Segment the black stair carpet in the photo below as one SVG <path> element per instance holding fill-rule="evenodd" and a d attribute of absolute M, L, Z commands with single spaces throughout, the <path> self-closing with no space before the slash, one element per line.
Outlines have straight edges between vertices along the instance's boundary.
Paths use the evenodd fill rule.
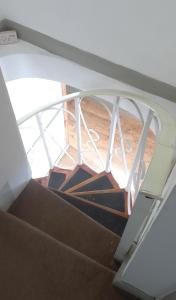
<path fill-rule="evenodd" d="M 48 185 L 49 188 L 58 189 L 59 189 L 65 180 L 66 179 L 66 175 L 62 173 L 55 172 L 51 172 Z"/>
<path fill-rule="evenodd" d="M 70 194 L 63 193 L 59 191 L 53 191 L 58 195 L 62 197 L 62 198 L 70 203 L 98 222 L 113 232 L 121 236 L 122 236 L 124 230 L 127 222 L 127 219 L 123 217 L 116 215 L 113 214 L 100 208 L 98 208 L 82 202 Z"/>
<path fill-rule="evenodd" d="M 89 173 L 89 172 L 85 170 L 80 167 L 76 172 L 69 180 L 61 189 L 61 191 L 66 191 L 66 190 L 71 188 L 76 185 L 88 179 L 93 177 L 93 175 Z"/>
<path fill-rule="evenodd" d="M 104 176 L 99 177 L 93 181 L 89 183 L 84 185 L 85 186 L 79 187 L 80 188 L 74 190 L 74 192 L 80 192 L 89 191 L 102 190 L 114 188 L 113 184 L 112 183 L 106 175 L 102 175 Z"/>
<path fill-rule="evenodd" d="M 122 192 L 115 192 L 103 193 L 99 192 L 95 194 L 86 194 L 86 193 L 78 195 L 77 196 L 85 199 L 105 206 L 122 212 L 125 212 L 125 196 L 124 191 L 120 191 Z"/>

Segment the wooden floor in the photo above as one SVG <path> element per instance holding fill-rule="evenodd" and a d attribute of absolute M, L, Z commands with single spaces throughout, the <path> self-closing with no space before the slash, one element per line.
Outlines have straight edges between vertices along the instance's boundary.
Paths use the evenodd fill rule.
<path fill-rule="evenodd" d="M 85 98 L 82 101 L 81 106 L 84 117 L 89 129 L 91 129 L 91 133 L 104 162 L 106 161 L 107 149 L 109 137 L 110 123 L 110 118 L 106 109 L 100 104 L 91 99 Z M 135 156 L 139 137 L 142 130 L 142 125 L 139 120 L 126 112 L 121 110 L 120 113 L 120 117 L 123 134 L 125 138 L 124 142 L 128 165 L 129 170 L 130 169 Z M 86 163 L 97 172 L 101 172 L 104 168 L 100 162 L 91 144 L 88 140 L 88 135 L 82 123 L 81 128 L 82 148 L 85 150 L 84 157 Z M 124 173 L 124 169 L 120 147 L 118 130 L 116 128 L 115 140 L 115 144 L 112 161 L 113 174 L 118 181 L 121 187 L 124 187 L 126 178 Z M 70 145 L 69 154 L 76 160 L 77 156 L 76 145 L 76 137 L 75 122 L 69 114 L 65 114 L 65 123 L 67 130 L 68 141 Z M 152 155 L 155 143 L 155 136 L 150 129 L 147 139 L 147 144 L 144 156 L 146 167 L 149 165 Z M 64 156 L 58 165 L 63 168 L 69 168 L 73 169 L 75 165 L 68 156 Z M 73 113 L 74 113 L 74 102 L 72 101 L 67 104 L 66 109 Z"/>

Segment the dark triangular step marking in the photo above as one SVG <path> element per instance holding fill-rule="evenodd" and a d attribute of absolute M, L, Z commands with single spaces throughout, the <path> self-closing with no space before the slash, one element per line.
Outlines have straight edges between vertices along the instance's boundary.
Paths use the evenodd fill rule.
<path fill-rule="evenodd" d="M 81 165 L 76 167 L 70 176 L 62 186 L 61 189 L 63 191 L 65 191 L 86 180 L 91 178 L 97 174 L 96 172 L 95 172 L 87 166 L 85 165 Z"/>
<path fill-rule="evenodd" d="M 109 190 L 95 191 L 87 192 L 83 192 L 73 193 L 74 196 L 77 196 L 85 199 L 90 201 L 91 202 L 99 204 L 121 212 L 126 212 L 126 203 L 127 199 L 125 190 L 118 191 L 120 190 L 116 189 L 111 189 Z"/>
<path fill-rule="evenodd" d="M 92 191 L 98 190 L 113 189 L 119 189 L 120 191 L 120 188 L 118 184 L 113 177 L 111 173 L 106 173 L 104 170 L 103 172 L 94 176 L 94 177 L 87 180 L 65 191 L 71 193 L 71 192 L 75 192 Z"/>
<path fill-rule="evenodd" d="M 68 196 L 71 196 L 72 197 L 73 201 L 74 199 L 79 201 L 90 205 L 90 206 L 94 206 L 95 207 L 100 208 L 111 213 L 115 215 L 118 215 L 123 217 L 126 218 L 128 217 L 125 213 L 118 210 L 116 210 L 110 207 L 108 207 L 102 204 L 91 201 L 88 200 L 74 195 L 72 194 L 70 195 L 68 192 Z M 67 193 L 65 192 L 59 191 L 54 189 L 50 190 L 52 191 L 63 198 L 64 200 L 64 195 L 66 194 L 67 196 Z"/>
<path fill-rule="evenodd" d="M 50 168 L 49 175 L 49 176 L 47 176 L 39 178 L 35 178 L 35 181 L 42 185 L 42 186 L 47 187 L 48 187 L 48 184 L 50 179 L 50 175 L 54 172 L 56 173 L 60 173 L 65 174 L 65 181 L 70 174 L 71 174 L 72 170 L 60 168 L 55 166 L 55 168 L 54 166 L 51 170 Z M 55 187 L 57 185 L 56 183 Z M 53 177 L 52 180 L 53 182 Z M 52 176 L 54 176 L 53 174 Z M 56 179 L 57 181 L 57 178 Z M 55 179 L 54 180 L 55 182 Z M 54 186 L 53 187 L 54 189 Z"/>
<path fill-rule="evenodd" d="M 113 214 L 110 212 L 98 207 L 93 206 L 78 199 L 70 194 L 59 192 L 61 191 L 55 191 L 55 192 L 68 202 L 79 209 L 90 217 L 98 222 L 113 232 L 121 236 L 122 236 L 124 230 L 127 223 L 127 218 L 126 218 L 122 216 Z"/>
<path fill-rule="evenodd" d="M 51 188 L 55 189 L 59 189 L 61 186 L 69 176 L 71 174 L 72 170 L 65 169 L 57 167 L 54 167 L 54 168 L 50 170 L 49 174 L 49 178 L 48 187 Z"/>
<path fill-rule="evenodd" d="M 66 175 L 62 173 L 51 172 L 49 180 L 48 186 L 51 190 L 51 188 L 55 189 L 59 189 L 61 185 L 62 185 L 66 178 Z"/>

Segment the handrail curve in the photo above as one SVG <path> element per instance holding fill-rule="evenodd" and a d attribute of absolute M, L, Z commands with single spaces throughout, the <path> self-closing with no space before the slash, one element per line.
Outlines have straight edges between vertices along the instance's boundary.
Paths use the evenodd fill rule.
<path fill-rule="evenodd" d="M 173 165 L 176 159 L 176 120 L 160 105 L 153 100 L 143 96 L 136 94 L 120 90 L 108 89 L 99 89 L 97 90 L 92 90 L 88 91 L 78 92 L 65 96 L 61 97 L 59 100 L 51 102 L 51 103 L 38 108 L 33 111 L 22 118 L 17 122 L 19 126 L 32 117 L 39 113 L 47 110 L 56 105 L 73 100 L 83 98 L 83 97 L 110 96 L 125 98 L 144 105 L 149 109 L 153 111 L 154 116 L 158 122 L 158 132 L 154 151 L 153 156 L 140 189 L 141 190 L 154 196 L 160 198 L 164 187 L 168 177 L 173 167 Z"/>

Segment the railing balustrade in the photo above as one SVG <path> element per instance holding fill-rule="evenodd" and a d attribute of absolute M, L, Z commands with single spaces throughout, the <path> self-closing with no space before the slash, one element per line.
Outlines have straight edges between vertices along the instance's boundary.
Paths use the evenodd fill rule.
<path fill-rule="evenodd" d="M 169 146 L 169 150 L 172 150 L 171 139 L 163 140 L 166 136 L 167 128 L 167 124 L 164 119 L 168 117 L 169 127 L 174 134 L 175 126 L 175 122 L 168 113 L 165 113 L 163 109 L 157 105 L 152 103 L 152 101 L 134 94 L 130 94 L 125 92 L 113 90 L 96 90 L 98 91 L 83 92 L 77 93 L 62 97 L 59 101 L 50 104 L 38 109 L 19 120 L 18 124 L 21 131 L 24 128 L 25 122 L 35 116 L 38 125 L 39 135 L 33 143 L 27 153 L 28 155 L 32 151 L 40 139 L 42 141 L 44 150 L 48 161 L 48 169 L 53 167 L 55 162 L 51 156 L 50 149 L 47 138 L 49 134 L 49 128 L 57 118 L 64 115 L 66 113 L 70 115 L 75 123 L 77 154 L 77 162 L 79 165 L 86 161 L 86 151 L 91 151 L 88 149 L 83 149 L 82 140 L 82 129 L 84 129 L 88 137 L 88 143 L 90 143 L 95 154 L 103 169 L 107 172 L 113 171 L 112 159 L 115 154 L 114 152 L 115 144 L 114 146 L 116 130 L 118 130 L 120 148 L 125 174 L 127 179 L 126 190 L 128 193 L 128 209 L 130 214 L 141 185 L 145 180 L 145 174 L 150 171 L 150 166 L 146 172 L 146 168 L 144 160 L 144 155 L 148 133 L 152 124 L 154 124 L 156 134 L 157 134 L 156 147 L 157 149 L 157 143 L 164 148 Z M 105 104 L 107 100 L 102 100 L 102 105 L 107 111 L 110 118 L 109 140 L 107 150 L 106 160 L 104 160 L 98 148 L 97 143 L 99 136 L 93 128 L 89 128 L 84 116 L 81 106 L 82 99 L 88 96 L 96 101 L 96 96 L 102 96 L 106 95 L 114 96 L 115 100 L 113 104 L 108 103 L 108 105 Z M 130 171 L 128 164 L 125 146 L 125 137 L 122 129 L 120 117 L 120 104 L 123 99 L 126 99 L 132 103 L 138 115 L 138 118 L 143 126 L 142 132 L 139 139 L 135 157 Z M 61 145 L 59 141 L 56 141 L 54 136 L 50 133 L 50 137 L 57 146 L 59 151 L 57 159 L 57 162 L 62 159 L 64 155 L 67 155 L 73 165 L 76 164 L 75 160 L 69 152 L 69 141 L 66 141 L 64 145 Z M 42 122 L 42 114 L 56 109 L 56 114 L 53 115 L 47 125 L 44 126 Z M 70 101 L 74 101 L 75 112 L 73 113 L 65 108 L 64 104 Z M 143 104 L 149 110 L 145 121 L 144 121 L 143 115 L 138 104 Z M 171 166 L 171 161 L 169 161 L 170 165 L 161 171 L 165 172 L 165 178 L 170 170 Z M 62 129 L 58 128 L 58 137 Z M 150 188 L 145 181 L 144 186 Z M 96 102 L 100 103 L 100 99 Z M 159 158 L 155 157 L 155 161 Z"/>

